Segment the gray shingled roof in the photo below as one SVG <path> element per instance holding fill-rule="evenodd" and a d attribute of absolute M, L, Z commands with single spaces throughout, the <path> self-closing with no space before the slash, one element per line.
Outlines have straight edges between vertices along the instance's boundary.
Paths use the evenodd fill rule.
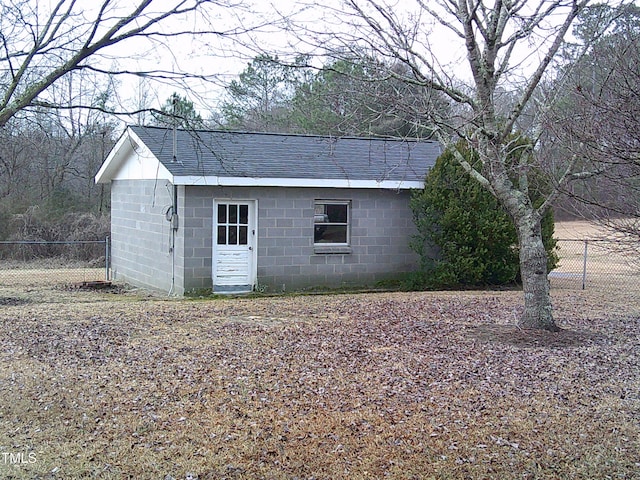
<path fill-rule="evenodd" d="M 384 181 L 421 182 L 441 151 L 438 142 L 344 137 L 339 138 L 319 136 L 202 130 L 190 131 L 178 129 L 176 133 L 176 161 L 173 160 L 174 145 L 173 132 L 171 128 L 131 126 L 131 129 L 174 176 L 206 176 L 268 178 Z"/>

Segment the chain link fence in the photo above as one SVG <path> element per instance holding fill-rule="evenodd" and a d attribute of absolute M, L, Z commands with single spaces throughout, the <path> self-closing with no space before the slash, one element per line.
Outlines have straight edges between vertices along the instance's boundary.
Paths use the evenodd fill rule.
<path fill-rule="evenodd" d="M 108 237 L 103 240 L 69 241 L 0 241 L 0 287 L 60 285 L 78 284 L 93 282 L 101 282 L 110 280 L 110 243 Z"/>
<path fill-rule="evenodd" d="M 624 240 L 603 240 L 559 239 L 557 243 L 560 260 L 558 268 L 549 273 L 549 277 L 552 288 L 562 289 L 589 290 L 608 292 L 623 292 L 635 295 L 640 295 L 640 245 L 636 242 Z"/>
<path fill-rule="evenodd" d="M 87 282 L 110 281 L 110 243 L 108 237 L 103 240 L 49 242 L 45 241 L 0 241 L 0 286 L 23 286 L 66 285 Z M 591 290 L 605 292 L 624 292 L 640 297 L 640 245 L 636 242 L 608 240 L 559 239 L 557 243 L 560 260 L 558 268 L 549 273 L 551 289 Z"/>

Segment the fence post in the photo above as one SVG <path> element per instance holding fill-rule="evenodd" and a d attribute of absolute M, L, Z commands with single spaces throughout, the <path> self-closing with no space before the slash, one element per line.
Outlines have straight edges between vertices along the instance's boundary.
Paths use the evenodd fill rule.
<path fill-rule="evenodd" d="M 582 290 L 585 290 L 586 286 L 587 263 L 588 251 L 588 240 L 585 240 L 584 243 L 583 265 L 582 286 Z"/>
<path fill-rule="evenodd" d="M 110 238 L 108 235 L 105 239 L 105 280 L 108 281 L 110 280 Z"/>

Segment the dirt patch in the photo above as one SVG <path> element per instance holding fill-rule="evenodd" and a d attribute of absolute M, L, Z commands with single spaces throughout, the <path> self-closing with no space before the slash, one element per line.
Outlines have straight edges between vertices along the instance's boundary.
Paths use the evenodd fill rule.
<path fill-rule="evenodd" d="M 96 281 L 87 281 L 69 284 L 65 284 L 59 287 L 62 290 L 73 292 L 76 291 L 85 291 L 90 292 L 92 291 L 110 293 L 125 293 L 129 290 L 126 286 L 113 283 L 109 281 L 103 281 L 100 280 Z"/>
<path fill-rule="evenodd" d="M 30 303 L 30 300 L 25 298 L 15 297 L 0 297 L 0 305 L 7 306 L 15 306 L 24 305 Z"/>

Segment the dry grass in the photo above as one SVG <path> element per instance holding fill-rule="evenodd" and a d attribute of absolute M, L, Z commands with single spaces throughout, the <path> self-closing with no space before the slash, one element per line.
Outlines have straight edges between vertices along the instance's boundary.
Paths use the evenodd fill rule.
<path fill-rule="evenodd" d="M 605 228 L 590 222 L 582 220 L 575 220 L 571 221 L 555 222 L 554 236 L 565 239 L 577 239 L 579 240 L 600 238 L 611 235 Z"/>
<path fill-rule="evenodd" d="M 0 357 L 0 454 L 22 455 L 23 464 L 0 459 L 0 478 L 181 479 L 191 472 L 200 479 L 531 478 L 636 478 L 640 465 L 640 306 L 621 296 L 555 292 L 557 322 L 568 330 L 556 334 L 520 331 L 510 326 L 519 311 L 519 292 L 378 294 L 185 301 L 160 299 L 133 293 L 84 292 L 65 289 L 20 291 L 0 289 L 3 342 Z"/>
<path fill-rule="evenodd" d="M 7 288 L 16 287 L 21 289 L 30 288 L 40 289 L 40 287 L 57 285 L 74 284 L 105 279 L 105 268 L 92 266 L 87 262 L 76 261 L 58 257 L 53 258 L 32 260 L 30 261 L 0 260 L 0 288 Z"/>
<path fill-rule="evenodd" d="M 552 288 L 561 288 L 578 289 L 582 287 L 584 267 L 585 245 L 584 241 L 589 240 L 587 248 L 586 278 L 586 288 L 591 291 L 606 291 L 611 292 L 624 289 L 630 296 L 640 297 L 640 260 L 638 256 L 638 244 L 633 242 L 629 237 L 625 238 L 607 231 L 603 228 L 585 221 L 572 221 L 570 222 L 557 222 L 555 228 L 555 237 L 560 238 L 558 242 L 560 261 L 559 267 L 550 275 Z"/>

